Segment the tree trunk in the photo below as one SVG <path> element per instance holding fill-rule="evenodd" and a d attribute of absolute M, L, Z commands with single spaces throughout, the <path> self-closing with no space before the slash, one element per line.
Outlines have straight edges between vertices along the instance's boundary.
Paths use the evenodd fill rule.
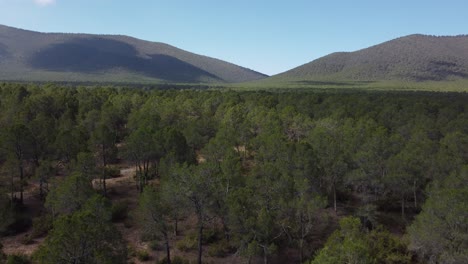
<path fill-rule="evenodd" d="M 42 177 L 39 181 L 40 185 L 40 195 L 41 201 L 44 197 L 43 186 L 43 182 Z"/>
<path fill-rule="evenodd" d="M 300 253 L 300 263 L 301 263 L 305 262 L 303 260 L 303 249 L 304 239 L 302 238 L 301 237 L 299 245 L 300 249 L 299 247 Z"/>
<path fill-rule="evenodd" d="M 264 257 L 264 264 L 268 264 L 267 249 L 266 247 L 263 247 L 264 255 L 263 253 Z"/>
<path fill-rule="evenodd" d="M 10 200 L 12 207 L 14 202 L 14 201 L 16 197 L 15 192 L 14 176 L 13 176 L 14 174 L 12 173 L 10 178 L 11 180 L 10 196 Z"/>
<path fill-rule="evenodd" d="M 105 151 L 105 147 L 103 143 L 102 145 L 102 153 L 103 167 L 102 178 L 103 194 L 106 198 L 107 194 L 106 181 L 106 175 L 105 169 L 107 165 Z"/>
<path fill-rule="evenodd" d="M 334 183 L 333 186 L 333 190 L 334 206 L 334 210 L 336 214 L 337 212 L 337 201 L 336 188 Z"/>
<path fill-rule="evenodd" d="M 202 242 L 203 230 L 203 226 L 200 222 L 199 224 L 198 233 L 198 259 L 197 263 L 200 264 L 202 263 Z M 200 219 L 199 221 L 201 222 L 202 220 Z"/>
<path fill-rule="evenodd" d="M 24 174 L 24 170 L 22 161 L 20 161 L 19 172 L 20 170 L 20 203 L 22 206 L 23 202 L 23 195 L 24 187 L 23 189 Z"/>
<path fill-rule="evenodd" d="M 404 196 L 402 196 L 401 203 L 401 209 L 402 219 L 406 218 L 405 217 L 405 200 Z"/>
<path fill-rule="evenodd" d="M 167 264 L 171 264 L 170 250 L 169 239 L 167 234 L 164 234 L 165 239 L 166 251 Z"/>
<path fill-rule="evenodd" d="M 174 236 L 176 236 L 177 238 L 178 234 L 178 218 L 176 215 L 174 218 Z"/>
<path fill-rule="evenodd" d="M 106 177 L 105 166 L 103 169 L 102 181 L 103 191 L 103 196 L 106 197 L 107 197 L 107 192 L 106 181 Z"/>
<path fill-rule="evenodd" d="M 230 231 L 228 226 L 227 225 L 224 217 L 221 217 L 221 220 L 222 224 L 225 237 L 225 238 L 229 243 L 230 239 Z"/>
<path fill-rule="evenodd" d="M 300 215 L 300 219 L 301 223 L 300 227 L 301 233 L 299 244 L 300 256 L 300 263 L 303 263 L 303 251 L 304 241 L 306 234 L 304 220 L 304 215 L 301 211 Z"/>

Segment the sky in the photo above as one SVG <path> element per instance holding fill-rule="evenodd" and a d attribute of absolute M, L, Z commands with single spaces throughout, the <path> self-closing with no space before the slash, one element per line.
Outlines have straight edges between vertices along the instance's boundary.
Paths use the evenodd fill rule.
<path fill-rule="evenodd" d="M 263 0 L 77 0 L 0 0 L 0 24 L 42 32 L 59 32 L 127 35 L 146 40 L 166 43 L 188 51 L 224 60 L 270 75 L 277 74 L 337 51 L 355 51 L 399 37 L 416 33 L 434 35 L 453 35 L 468 34 L 468 0 L 462 0 L 310 0 L 291 0 L 285 1 Z"/>

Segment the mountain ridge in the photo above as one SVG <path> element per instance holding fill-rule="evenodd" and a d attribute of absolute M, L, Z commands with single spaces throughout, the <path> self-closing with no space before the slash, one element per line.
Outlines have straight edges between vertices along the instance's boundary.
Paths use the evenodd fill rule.
<path fill-rule="evenodd" d="M 256 80 L 266 77 L 264 74 L 214 58 L 186 51 L 165 43 L 147 41 L 124 35 L 103 35 L 75 33 L 44 33 L 0 25 L 0 79 L 6 80 L 53 81 L 99 81 L 110 82 L 115 81 L 142 82 L 207 83 L 232 83 Z"/>
<path fill-rule="evenodd" d="M 401 37 L 352 52 L 335 52 L 305 64 L 266 79 L 265 81 L 302 81 L 306 80 L 319 81 L 392 81 L 396 80 L 403 81 L 442 81 L 468 78 L 468 35 L 446 36 L 434 36 L 419 34 L 414 34 Z"/>

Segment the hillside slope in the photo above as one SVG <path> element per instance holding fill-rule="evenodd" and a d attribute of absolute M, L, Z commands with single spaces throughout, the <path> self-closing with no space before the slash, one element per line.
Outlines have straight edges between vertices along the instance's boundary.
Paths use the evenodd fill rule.
<path fill-rule="evenodd" d="M 331 54 L 267 79 L 268 82 L 277 81 L 387 81 L 442 81 L 464 79 L 468 79 L 468 36 L 439 37 L 422 35 L 410 35 L 354 52 L 341 52 Z"/>
<path fill-rule="evenodd" d="M 0 80 L 49 81 L 93 81 L 116 82 L 152 82 L 156 81 L 167 82 L 201 83 L 220 82 L 230 83 L 256 80 L 266 77 L 262 74 L 224 61 L 188 52 L 163 43 L 150 42 L 126 36 L 114 35 L 71 34 L 53 33 L 42 33 L 18 29 L 0 25 Z"/>

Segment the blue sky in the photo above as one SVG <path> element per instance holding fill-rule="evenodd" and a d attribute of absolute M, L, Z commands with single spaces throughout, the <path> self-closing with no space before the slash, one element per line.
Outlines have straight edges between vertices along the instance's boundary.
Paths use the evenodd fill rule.
<path fill-rule="evenodd" d="M 449 35 L 468 34 L 468 0 L 393 0 L 389 1 L 369 0 L 291 0 L 287 1 L 263 0 L 235 0 L 231 1 L 217 0 L 23 0 L 0 0 L 0 24 L 43 32 L 63 32 L 111 34 L 124 34 L 147 40 L 167 43 L 189 51 L 221 59 L 268 74 L 276 74 L 336 51 L 354 51 L 398 37 L 415 33 L 435 35 Z"/>

